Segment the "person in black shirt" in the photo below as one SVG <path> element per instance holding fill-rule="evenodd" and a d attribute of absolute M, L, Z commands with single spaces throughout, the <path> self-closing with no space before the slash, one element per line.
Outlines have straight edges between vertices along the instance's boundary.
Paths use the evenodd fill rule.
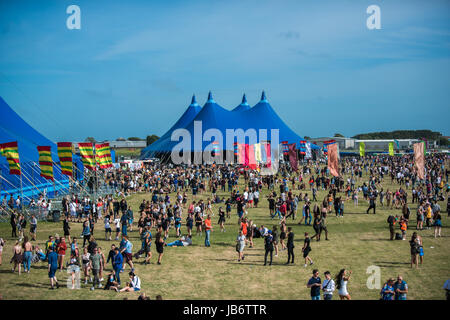
<path fill-rule="evenodd" d="M 369 197 L 369 207 L 366 212 L 368 214 L 369 214 L 369 210 L 372 209 L 373 209 L 373 212 L 375 215 L 376 211 L 376 198 L 374 194 L 375 193 L 371 193 Z"/>
<path fill-rule="evenodd" d="M 271 217 L 273 217 L 275 213 L 275 199 L 271 197 L 268 198 L 269 206 L 269 212 Z"/>
<path fill-rule="evenodd" d="M 70 233 L 70 229 L 68 216 L 66 216 L 63 222 L 63 227 L 64 237 L 68 237 L 68 242 L 71 243 Z"/>
<path fill-rule="evenodd" d="M 311 240 L 307 232 L 305 232 L 304 246 L 302 247 L 303 256 L 305 259 L 305 265 L 303 266 L 307 267 L 307 263 L 308 259 L 310 261 L 310 265 L 314 264 L 313 263 L 312 259 L 308 256 L 310 251 L 312 250 L 310 246 L 310 242 Z"/>
<path fill-rule="evenodd" d="M 320 296 L 321 280 L 319 276 L 318 277 L 319 273 L 317 269 L 314 269 L 312 273 L 313 273 L 313 277 L 311 278 L 310 279 L 307 284 L 307 288 L 310 288 L 311 290 L 311 296 L 312 300 L 320 300 Z"/>
<path fill-rule="evenodd" d="M 10 222 L 12 230 L 12 237 L 17 237 L 17 233 L 16 231 L 17 227 L 16 223 L 17 221 L 17 217 L 14 211 L 11 212 Z"/>
<path fill-rule="evenodd" d="M 287 243 L 288 255 L 288 260 L 286 264 L 292 263 L 293 265 L 294 261 L 294 247 L 295 249 L 294 242 L 294 234 L 291 227 L 288 227 L 288 239 Z M 291 259 L 292 256 L 292 261 Z"/>
<path fill-rule="evenodd" d="M 264 240 L 265 244 L 265 251 L 264 266 L 268 265 L 267 264 L 267 257 L 270 252 L 270 261 L 269 265 L 272 265 L 273 252 L 274 248 L 273 243 L 273 237 L 270 230 L 269 229 L 269 233 L 266 235 Z"/>
<path fill-rule="evenodd" d="M 111 250 L 109 252 L 107 260 L 106 264 L 107 263 L 111 260 L 111 263 L 113 263 L 114 259 L 115 251 L 116 247 L 115 244 L 112 244 L 111 246 Z"/>

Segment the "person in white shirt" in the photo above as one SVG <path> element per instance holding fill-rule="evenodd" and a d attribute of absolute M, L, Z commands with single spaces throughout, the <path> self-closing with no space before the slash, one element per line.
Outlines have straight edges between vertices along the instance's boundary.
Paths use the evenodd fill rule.
<path fill-rule="evenodd" d="M 120 229 L 121 224 L 119 216 L 116 216 L 113 222 L 115 224 L 116 230 L 116 236 L 115 240 L 118 240 L 119 239 Z"/>
<path fill-rule="evenodd" d="M 130 277 L 130 282 L 126 284 L 128 285 L 119 291 L 121 292 L 127 292 L 140 291 L 141 285 L 141 281 L 139 277 L 132 272 L 129 273 Z"/>
<path fill-rule="evenodd" d="M 111 236 L 112 232 L 110 224 L 110 217 L 111 216 L 107 215 L 104 220 L 105 236 L 105 240 L 111 240 Z"/>
<path fill-rule="evenodd" d="M 335 283 L 333 279 L 332 280 L 331 275 L 329 271 L 327 271 L 323 274 L 325 275 L 325 279 L 322 285 L 323 294 L 324 300 L 332 300 L 334 289 L 335 291 Z"/>

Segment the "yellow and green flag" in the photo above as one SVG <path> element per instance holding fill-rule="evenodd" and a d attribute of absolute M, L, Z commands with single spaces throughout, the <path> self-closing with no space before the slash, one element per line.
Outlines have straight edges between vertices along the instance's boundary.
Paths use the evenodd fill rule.
<path fill-rule="evenodd" d="M 112 161 L 109 143 L 105 143 L 101 144 L 97 144 L 95 145 L 96 151 L 96 159 L 97 163 L 102 169 L 112 167 Z"/>
<path fill-rule="evenodd" d="M 39 164 L 41 172 L 40 176 L 45 178 L 46 179 L 50 180 L 54 180 L 53 172 L 53 168 L 51 152 L 51 147 L 49 146 L 38 146 L 37 148 L 39 155 Z"/>
<path fill-rule="evenodd" d="M 394 156 L 394 142 L 390 142 L 389 145 L 389 154 L 390 156 Z"/>
<path fill-rule="evenodd" d="M 7 160 L 7 161 L 9 165 L 10 173 L 12 175 L 21 175 L 21 168 L 19 158 L 18 148 L 18 144 L 16 140 L 15 142 L 12 142 L 0 144 L 0 154 L 8 159 Z"/>
<path fill-rule="evenodd" d="M 360 142 L 359 145 L 359 150 L 360 156 L 363 156 L 361 157 L 365 156 L 365 144 L 364 142 Z"/>
<path fill-rule="evenodd" d="M 96 166 L 95 162 L 95 158 L 93 150 L 93 144 L 91 143 L 78 143 L 79 147 L 80 153 L 84 167 L 88 169 L 89 170 L 95 170 Z"/>
<path fill-rule="evenodd" d="M 61 168 L 62 174 L 72 177 L 73 173 L 73 169 L 72 148 L 72 143 L 70 142 L 58 142 L 57 145 L 58 149 L 57 150 L 60 161 Z"/>

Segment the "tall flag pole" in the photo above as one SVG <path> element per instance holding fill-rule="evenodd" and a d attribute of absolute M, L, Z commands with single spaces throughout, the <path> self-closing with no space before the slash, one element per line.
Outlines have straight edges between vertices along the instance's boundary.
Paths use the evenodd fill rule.
<path fill-rule="evenodd" d="M 296 145 L 297 144 L 293 143 L 288 145 L 289 149 L 289 161 L 291 166 L 294 171 L 297 171 L 298 169 L 298 163 Z"/>
<path fill-rule="evenodd" d="M 330 172 L 333 176 L 337 177 L 340 175 L 339 173 L 338 158 L 337 143 L 333 143 L 328 145 L 328 167 L 330 171 Z"/>
<path fill-rule="evenodd" d="M 418 143 L 413 144 L 414 152 L 414 159 L 415 163 L 414 163 L 417 170 L 417 174 L 419 178 L 419 179 L 424 180 L 425 178 L 425 165 L 424 148 L 424 144 L 420 142 Z"/>
<path fill-rule="evenodd" d="M 258 143 L 254 145 L 255 155 L 255 159 L 256 163 L 261 163 L 262 161 L 262 157 L 261 148 L 262 144 L 260 143 Z"/>
<path fill-rule="evenodd" d="M 66 175 L 70 177 L 73 177 L 73 166 L 72 143 L 70 142 L 58 142 L 57 145 L 57 150 L 60 161 L 61 170 L 62 174 Z"/>
<path fill-rule="evenodd" d="M 361 157 L 364 157 L 365 155 L 365 144 L 364 142 L 360 142 L 359 145 L 359 152 Z"/>
<path fill-rule="evenodd" d="M 78 143 L 81 156 L 84 167 L 88 169 L 89 170 L 95 170 L 95 158 L 93 150 L 93 143 Z"/>
<path fill-rule="evenodd" d="M 311 144 L 310 142 L 306 142 L 305 147 L 305 159 L 311 159 L 312 157 L 312 153 Z"/>
<path fill-rule="evenodd" d="M 328 145 L 332 144 L 336 142 L 333 138 L 332 140 L 324 141 L 323 144 L 323 148 L 324 154 L 328 154 Z"/>
<path fill-rule="evenodd" d="M 51 153 L 51 147 L 49 146 L 37 146 L 37 148 L 39 155 L 39 160 L 40 172 L 41 170 L 40 176 L 48 180 L 50 180 L 54 181 L 53 168 L 52 158 Z"/>
<path fill-rule="evenodd" d="M 389 154 L 390 156 L 394 156 L 394 142 L 389 142 Z"/>

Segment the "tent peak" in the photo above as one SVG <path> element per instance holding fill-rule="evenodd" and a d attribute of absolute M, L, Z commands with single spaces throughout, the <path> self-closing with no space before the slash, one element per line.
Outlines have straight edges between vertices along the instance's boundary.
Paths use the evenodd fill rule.
<path fill-rule="evenodd" d="M 242 100 L 242 104 L 249 104 L 247 102 L 246 95 L 244 92 Z"/>
<path fill-rule="evenodd" d="M 211 91 L 210 90 L 208 94 L 208 98 L 207 102 L 214 102 L 214 99 L 213 99 Z"/>
<path fill-rule="evenodd" d="M 261 97 L 261 101 L 267 101 L 266 95 L 264 90 L 263 89 Z"/>
<path fill-rule="evenodd" d="M 192 106 L 194 104 L 197 104 L 195 94 L 193 94 L 191 102 Z"/>

